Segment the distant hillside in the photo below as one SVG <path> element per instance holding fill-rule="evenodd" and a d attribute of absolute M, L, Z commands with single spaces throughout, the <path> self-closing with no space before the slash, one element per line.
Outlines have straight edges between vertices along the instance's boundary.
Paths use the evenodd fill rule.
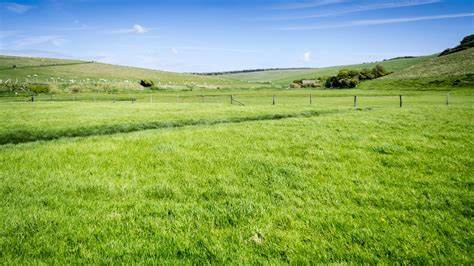
<path fill-rule="evenodd" d="M 4 81 L 8 80 L 13 81 L 26 82 L 24 81 L 46 83 L 53 81 L 67 83 L 72 81 L 77 82 L 93 81 L 108 82 L 119 82 L 128 81 L 135 84 L 139 79 L 150 79 L 163 86 L 189 86 L 212 87 L 251 87 L 255 85 L 247 82 L 225 79 L 214 77 L 185 74 L 131 67 L 84 61 L 43 58 L 37 58 L 6 56 L 0 56 L 0 79 Z"/>
<path fill-rule="evenodd" d="M 320 77 L 328 77 L 337 74 L 339 70 L 347 68 L 348 69 L 360 70 L 366 68 L 372 68 L 376 65 L 379 64 L 383 66 L 389 71 L 398 71 L 425 61 L 436 56 L 422 56 L 420 57 L 411 57 L 394 59 L 377 62 L 362 64 L 339 66 L 330 67 L 315 69 L 270 71 L 250 73 L 229 74 L 218 76 L 229 79 L 235 79 L 244 81 L 259 82 L 271 82 L 277 84 L 286 85 L 290 84 L 293 80 L 308 79 L 314 79 Z"/>
<path fill-rule="evenodd" d="M 401 70 L 379 79 L 361 83 L 360 89 L 388 90 L 449 90 L 465 88 L 474 89 L 474 47 L 466 50 L 450 54 L 440 57 L 433 57 L 425 61 Z"/>
<path fill-rule="evenodd" d="M 459 76 L 469 74 L 474 74 L 474 47 L 460 52 L 450 54 L 440 57 L 434 57 L 409 67 L 396 72 L 382 79 L 395 79 L 418 78 L 453 76 Z"/>
<path fill-rule="evenodd" d="M 192 72 L 187 74 L 200 75 L 208 76 L 217 75 L 237 74 L 244 73 L 262 72 L 269 71 L 277 71 L 296 70 L 301 70 L 312 69 L 310 68 L 266 68 L 264 69 L 252 69 L 236 70 L 232 71 L 212 72 L 204 72 L 198 73 L 200 72 L 194 73 Z"/>

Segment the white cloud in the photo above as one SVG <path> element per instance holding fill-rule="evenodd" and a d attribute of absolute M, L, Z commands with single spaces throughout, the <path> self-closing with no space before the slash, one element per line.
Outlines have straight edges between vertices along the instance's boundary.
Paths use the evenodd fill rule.
<path fill-rule="evenodd" d="M 175 55 L 178 55 L 179 51 L 175 48 L 171 48 L 171 52 Z"/>
<path fill-rule="evenodd" d="M 449 14 L 430 16 L 413 17 L 399 18 L 381 19 L 369 20 L 358 20 L 340 24 L 318 25 L 313 25 L 291 26 L 287 27 L 279 28 L 279 30 L 291 31 L 296 30 L 316 30 L 321 29 L 342 28 L 360 26 L 378 25 L 389 24 L 393 24 L 413 22 L 419 21 L 432 20 L 438 20 L 455 18 L 470 17 L 474 17 L 474 13 L 460 13 L 456 14 Z"/>
<path fill-rule="evenodd" d="M 35 7 L 30 5 L 26 5 L 15 3 L 6 3 L 4 4 L 3 4 L 6 10 L 8 10 L 8 11 L 20 14 L 27 12 Z"/>
<path fill-rule="evenodd" d="M 308 51 L 304 53 L 302 57 L 302 59 L 304 62 L 308 62 L 312 61 L 312 53 L 309 51 Z"/>
<path fill-rule="evenodd" d="M 135 33 L 139 33 L 140 34 L 148 32 L 148 30 L 142 26 L 138 24 L 136 24 L 133 26 L 133 30 Z"/>

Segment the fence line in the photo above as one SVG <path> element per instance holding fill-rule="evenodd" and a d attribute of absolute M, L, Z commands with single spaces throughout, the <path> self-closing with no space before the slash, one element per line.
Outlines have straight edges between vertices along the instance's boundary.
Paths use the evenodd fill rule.
<path fill-rule="evenodd" d="M 331 96 L 319 96 L 316 104 L 315 97 L 312 93 L 305 95 L 277 95 L 273 94 L 261 95 L 244 94 L 238 95 L 228 95 L 224 94 L 218 95 L 214 94 L 204 95 L 195 95 L 165 94 L 161 95 L 157 94 L 130 95 L 124 94 L 57 94 L 45 94 L 26 96 L 0 97 L 0 103 L 9 101 L 18 102 L 41 102 L 45 101 L 54 102 L 109 102 L 114 103 L 119 102 L 142 103 L 156 104 L 165 103 L 174 103 L 178 104 L 187 103 L 218 104 L 229 104 L 229 96 L 230 98 L 230 105 L 246 106 L 259 105 L 308 105 L 322 106 L 330 104 L 333 102 L 339 102 L 343 105 L 349 106 L 349 99 L 353 96 L 353 109 L 356 110 L 361 107 L 396 107 L 398 101 L 398 107 L 403 108 L 406 104 L 406 96 L 400 95 L 383 95 L 377 96 L 373 95 L 363 96 L 358 95 L 350 96 L 339 96 L 335 95 Z M 408 99 L 423 99 L 423 97 L 429 98 L 433 104 L 444 104 L 447 108 L 451 102 L 448 94 L 440 99 L 436 100 L 437 96 L 429 95 L 420 95 L 408 96 Z M 412 102 L 408 101 L 408 106 L 414 106 Z"/>

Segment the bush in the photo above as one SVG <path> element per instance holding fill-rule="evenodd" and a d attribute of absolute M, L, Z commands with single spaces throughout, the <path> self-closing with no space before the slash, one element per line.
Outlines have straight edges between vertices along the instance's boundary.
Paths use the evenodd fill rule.
<path fill-rule="evenodd" d="M 388 74 L 384 67 L 380 65 L 377 65 L 373 68 L 372 73 L 375 79 L 376 78 L 381 77 L 386 75 Z"/>
<path fill-rule="evenodd" d="M 141 80 L 140 83 L 141 86 L 146 87 L 152 87 L 154 84 L 155 83 L 151 80 Z"/>
<path fill-rule="evenodd" d="M 43 84 L 35 83 L 33 84 L 29 84 L 28 86 L 28 90 L 36 94 L 43 93 L 49 93 L 50 91 L 49 85 L 47 84 Z"/>
<path fill-rule="evenodd" d="M 301 88 L 301 85 L 298 83 L 296 83 L 294 82 L 290 84 L 290 88 Z"/>
<path fill-rule="evenodd" d="M 376 65 L 372 70 L 368 69 L 364 69 L 361 71 L 344 69 L 340 70 L 337 76 L 333 76 L 327 79 L 325 83 L 325 88 L 353 88 L 357 87 L 360 81 L 369 80 L 384 76 L 389 74 L 382 65 Z"/>

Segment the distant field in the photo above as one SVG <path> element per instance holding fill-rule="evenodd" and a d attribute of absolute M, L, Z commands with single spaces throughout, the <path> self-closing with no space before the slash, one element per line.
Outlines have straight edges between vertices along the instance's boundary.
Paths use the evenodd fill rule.
<path fill-rule="evenodd" d="M 397 97 L 361 97 L 358 111 L 352 110 L 352 97 L 319 97 L 313 105 L 290 101 L 275 105 L 233 106 L 228 103 L 62 102 L 2 102 L 0 106 L 0 134 L 2 138 L 27 134 L 35 139 L 51 136 L 59 137 L 36 142 L 0 145 L 0 264 L 59 264 L 72 263 L 101 264 L 142 262 L 157 263 L 273 263 L 354 263 L 471 264 L 473 260 L 470 244 L 472 240 L 472 174 L 474 146 L 472 122 L 474 97 L 470 91 L 453 92 L 452 104 L 446 109 L 443 92 L 417 92 L 406 99 L 406 105 L 399 109 Z M 116 128 L 135 131 L 127 133 L 113 132 Z M 146 125 L 163 125 L 154 129 L 147 129 Z"/>
<path fill-rule="evenodd" d="M 232 74 L 222 75 L 222 77 L 246 81 L 257 82 L 271 82 L 277 84 L 290 84 L 293 80 L 304 79 L 315 79 L 319 77 L 327 78 L 329 76 L 337 74 L 338 71 L 345 68 L 359 70 L 366 68 L 372 68 L 377 64 L 383 65 L 388 71 L 399 71 L 406 68 L 425 61 L 436 56 L 425 56 L 421 57 L 404 59 L 398 59 L 379 62 L 353 65 L 330 67 L 315 69 L 294 70 L 280 71 L 270 71 L 246 73 Z"/>
<path fill-rule="evenodd" d="M 138 83 L 142 79 L 149 79 L 154 80 L 156 84 L 164 88 L 173 87 L 173 88 L 180 87 L 186 88 L 199 87 L 205 88 L 228 87 L 252 87 L 256 86 L 247 82 L 223 79 L 215 77 L 184 74 L 130 67 L 83 61 L 39 58 L 0 56 L 0 78 L 4 83 L 6 80 L 24 82 L 32 82 L 75 85 L 78 86 L 92 86 L 96 83 L 103 84 L 103 86 L 129 87 L 131 89 L 142 89 Z M 16 70 L 12 67 L 16 64 Z"/>

